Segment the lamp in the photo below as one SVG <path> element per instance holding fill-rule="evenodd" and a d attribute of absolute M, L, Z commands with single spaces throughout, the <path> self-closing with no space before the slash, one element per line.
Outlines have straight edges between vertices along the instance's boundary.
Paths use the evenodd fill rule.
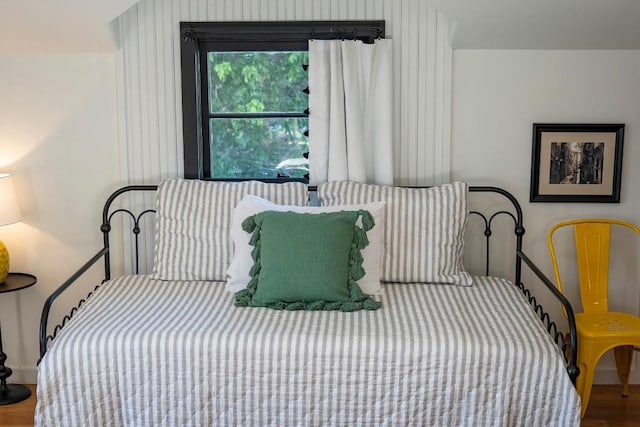
<path fill-rule="evenodd" d="M 21 214 L 18 205 L 15 192 L 12 175 L 4 173 L 0 175 L 0 226 L 8 225 L 17 222 L 21 220 Z M 0 241 L 0 283 L 4 282 L 8 275 L 10 262 L 8 250 L 2 241 Z"/>

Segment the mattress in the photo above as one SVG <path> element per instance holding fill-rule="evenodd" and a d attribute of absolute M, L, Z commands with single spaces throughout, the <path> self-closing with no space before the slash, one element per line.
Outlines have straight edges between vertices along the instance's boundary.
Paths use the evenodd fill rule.
<path fill-rule="evenodd" d="M 144 275 L 120 277 L 104 284 L 57 337 L 39 365 L 35 421 L 37 426 L 199 426 L 222 425 L 263 426 L 429 425 L 434 426 L 579 426 L 580 400 L 567 375 L 561 355 L 517 288 L 504 279 L 475 276 L 473 286 L 409 284 L 385 284 L 380 311 L 328 312 L 277 311 L 265 308 L 237 308 L 222 282 L 161 281 Z"/>

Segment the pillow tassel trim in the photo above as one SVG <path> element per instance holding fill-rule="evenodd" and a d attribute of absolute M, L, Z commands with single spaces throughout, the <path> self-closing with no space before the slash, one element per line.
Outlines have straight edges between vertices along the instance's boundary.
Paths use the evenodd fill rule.
<path fill-rule="evenodd" d="M 359 210 L 358 214 L 362 221 L 362 227 L 354 224 L 352 247 L 349 254 L 350 271 L 348 285 L 351 301 L 341 301 L 331 302 L 323 301 L 301 302 L 289 302 L 279 301 L 267 304 L 267 308 L 290 311 L 304 310 L 311 311 L 331 311 L 338 310 L 344 312 L 351 312 L 361 310 L 375 310 L 381 308 L 381 303 L 362 293 L 357 281 L 366 275 L 362 266 L 363 258 L 361 252 L 369 243 L 366 232 L 372 229 L 375 224 L 372 214 L 365 210 Z M 250 244 L 254 246 L 251 254 L 254 261 L 254 264 L 250 271 L 251 280 L 246 288 L 236 293 L 234 298 L 235 306 L 242 307 L 253 307 L 252 300 L 257 288 L 260 269 L 260 231 L 261 225 L 255 221 L 255 214 L 245 219 L 242 223 L 242 230 L 252 234 Z"/>

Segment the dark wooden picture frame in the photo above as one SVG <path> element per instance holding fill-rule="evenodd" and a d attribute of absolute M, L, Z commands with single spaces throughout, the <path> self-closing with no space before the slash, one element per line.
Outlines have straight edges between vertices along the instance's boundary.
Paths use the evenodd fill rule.
<path fill-rule="evenodd" d="M 530 197 L 530 202 L 579 202 L 620 203 L 620 198 L 624 124 L 547 124 L 533 123 L 533 134 Z"/>

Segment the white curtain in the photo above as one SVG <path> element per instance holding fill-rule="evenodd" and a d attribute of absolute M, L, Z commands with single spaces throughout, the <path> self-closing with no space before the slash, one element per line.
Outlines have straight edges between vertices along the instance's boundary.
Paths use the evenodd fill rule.
<path fill-rule="evenodd" d="M 310 184 L 315 185 L 328 181 L 343 180 L 389 185 L 393 185 L 392 110 L 393 101 L 392 90 L 392 47 L 390 39 L 379 39 L 373 45 L 353 40 L 313 40 L 309 42 L 309 98 Z"/>

